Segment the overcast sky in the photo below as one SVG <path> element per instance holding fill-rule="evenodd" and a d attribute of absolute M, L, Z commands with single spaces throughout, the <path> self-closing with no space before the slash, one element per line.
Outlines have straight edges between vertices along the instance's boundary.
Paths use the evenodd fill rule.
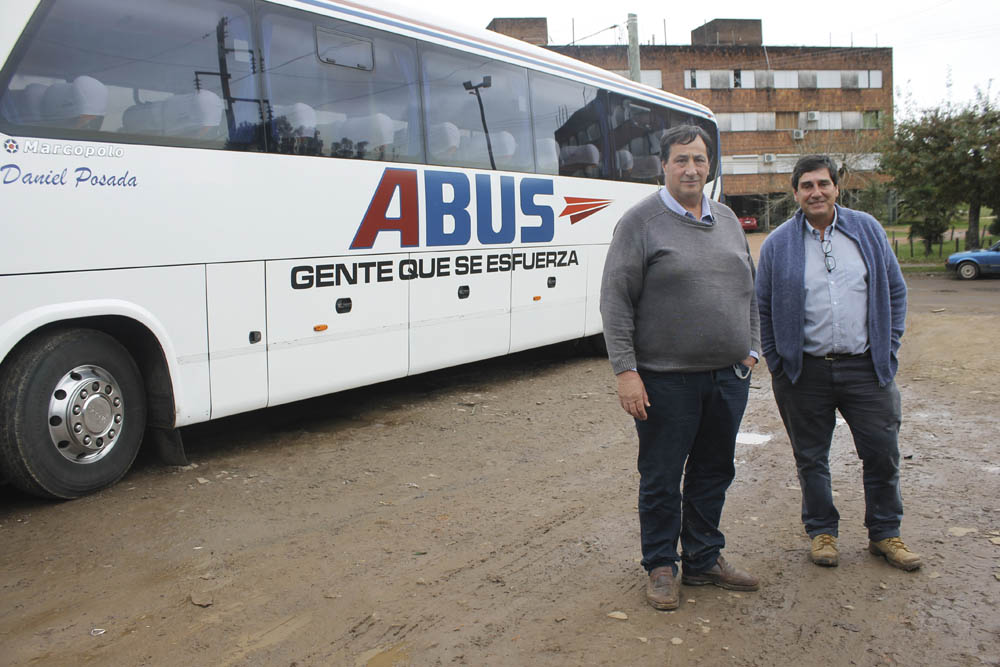
<path fill-rule="evenodd" d="M 917 109 L 938 105 L 947 100 L 960 104 L 974 99 L 976 85 L 996 100 L 1000 91 L 1000 0 L 841 0 L 826 3 L 729 1 L 703 2 L 676 2 L 641 0 L 586 2 L 579 0 L 505 0 L 495 3 L 479 3 L 466 0 L 432 0 L 426 5 L 438 14 L 466 24 L 484 28 L 493 17 L 546 17 L 551 44 L 568 44 L 575 34 L 579 44 L 614 44 L 627 42 L 625 27 L 628 12 L 637 14 L 640 42 L 664 44 L 664 29 L 667 44 L 690 44 L 690 31 L 715 18 L 761 19 L 764 45 L 782 46 L 878 46 L 893 48 L 895 98 L 897 114 L 905 115 L 908 95 Z M 620 28 L 603 30 L 615 24 Z"/>

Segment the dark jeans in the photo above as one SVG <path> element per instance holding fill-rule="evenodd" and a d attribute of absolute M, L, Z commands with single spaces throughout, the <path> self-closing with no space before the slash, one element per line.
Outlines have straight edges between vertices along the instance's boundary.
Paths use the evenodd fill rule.
<path fill-rule="evenodd" d="M 700 572 L 713 567 L 725 542 L 719 524 L 727 490 L 735 475 L 734 458 L 735 440 L 748 397 L 749 379 L 739 379 L 731 366 L 715 371 L 688 373 L 662 373 L 639 371 L 650 400 L 646 421 L 636 420 L 639 443 L 638 466 L 640 481 L 638 505 L 644 568 L 649 571 L 657 567 L 676 564 L 678 560 L 677 542 L 680 536 L 686 572 Z"/>
<path fill-rule="evenodd" d="M 838 409 L 850 428 L 858 455 L 863 463 L 863 479 L 866 507 L 865 522 L 871 541 L 898 536 L 903 510 L 899 486 L 899 455 L 897 439 L 901 421 L 900 394 L 894 382 L 880 387 L 870 358 L 866 357 L 829 361 L 805 355 L 801 374 L 794 386 L 784 373 L 778 372 L 772 375 L 773 393 L 792 445 L 802 492 L 802 520 L 810 537 L 825 533 L 838 536 L 839 514 L 833 502 L 829 461 L 829 453 Z"/>

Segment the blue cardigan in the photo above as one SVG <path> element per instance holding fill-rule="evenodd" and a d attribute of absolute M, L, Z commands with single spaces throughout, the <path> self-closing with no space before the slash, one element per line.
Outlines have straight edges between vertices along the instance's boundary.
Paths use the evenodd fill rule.
<path fill-rule="evenodd" d="M 804 214 L 800 209 L 794 216 L 772 232 L 762 245 L 755 283 L 760 319 L 762 352 L 771 372 L 783 371 L 793 384 L 797 381 L 802 370 L 805 286 Z M 837 206 L 837 231 L 856 242 L 868 271 L 868 342 L 876 374 L 882 386 L 892 381 L 898 366 L 897 353 L 904 330 L 907 290 L 898 262 L 878 221 L 869 214 Z"/>

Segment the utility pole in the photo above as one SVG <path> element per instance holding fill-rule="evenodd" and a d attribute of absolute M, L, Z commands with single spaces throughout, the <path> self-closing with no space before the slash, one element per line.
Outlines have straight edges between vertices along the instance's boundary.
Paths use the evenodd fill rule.
<path fill-rule="evenodd" d="M 628 37 L 629 41 L 628 52 L 629 78 L 636 82 L 640 82 L 640 58 L 638 38 L 637 15 L 629 12 L 627 23 Z"/>

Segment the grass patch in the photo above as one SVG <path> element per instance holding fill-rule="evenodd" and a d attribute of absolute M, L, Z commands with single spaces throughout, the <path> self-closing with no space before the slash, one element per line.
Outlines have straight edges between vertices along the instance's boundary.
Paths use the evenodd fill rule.
<path fill-rule="evenodd" d="M 899 265 L 903 274 L 946 273 L 947 271 L 943 263 L 939 265 L 922 264 L 912 263 L 914 264 L 902 263 Z"/>
<path fill-rule="evenodd" d="M 912 246 L 907 238 L 897 236 L 895 243 L 890 240 L 898 260 L 901 264 L 910 263 L 943 263 L 950 254 L 964 250 L 964 243 L 959 241 L 957 250 L 955 241 L 946 241 L 941 245 L 934 245 L 929 253 L 926 252 L 924 243 L 920 240 L 914 240 Z"/>
<path fill-rule="evenodd" d="M 905 233 L 897 233 L 894 240 L 890 231 L 890 243 L 901 265 L 912 263 L 943 264 L 949 255 L 966 250 L 964 239 L 950 240 L 946 239 L 942 244 L 935 244 L 928 253 L 922 239 L 914 239 L 911 244 Z M 988 236 L 981 247 L 987 248 L 997 241 L 994 237 Z"/>

